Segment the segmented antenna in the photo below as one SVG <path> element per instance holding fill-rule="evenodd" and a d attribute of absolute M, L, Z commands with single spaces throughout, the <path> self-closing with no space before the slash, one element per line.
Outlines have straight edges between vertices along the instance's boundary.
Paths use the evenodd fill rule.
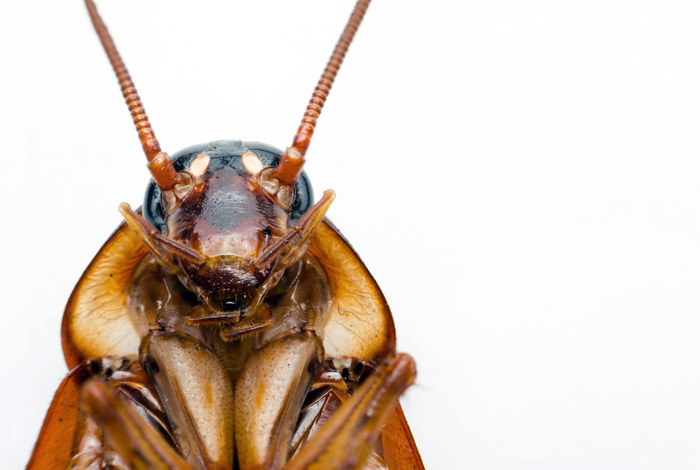
<path fill-rule="evenodd" d="M 351 43 L 363 18 L 371 0 L 358 0 L 350 17 L 340 37 L 321 77 L 312 95 L 294 139 L 291 147 L 287 148 L 273 176 L 283 184 L 290 185 L 295 183 L 304 163 L 304 157 L 310 143 L 318 119 L 336 76 Z"/>
<path fill-rule="evenodd" d="M 149 168 L 157 185 L 163 190 L 171 189 L 175 184 L 181 181 L 181 177 L 175 170 L 170 160 L 162 150 L 149 121 L 143 105 L 129 73 L 106 26 L 98 13 L 96 6 L 92 0 L 84 0 L 95 30 L 101 42 L 119 82 L 120 87 L 138 133 L 139 139 L 149 164 Z"/>

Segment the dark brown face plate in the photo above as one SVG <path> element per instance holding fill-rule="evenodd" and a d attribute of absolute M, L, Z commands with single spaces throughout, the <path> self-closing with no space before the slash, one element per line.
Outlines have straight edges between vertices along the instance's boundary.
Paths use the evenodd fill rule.
<path fill-rule="evenodd" d="M 215 310 L 227 310 L 246 308 L 256 297 L 256 292 L 272 273 L 274 265 L 268 264 L 257 268 L 254 263 L 264 251 L 288 232 L 289 212 L 273 202 L 257 184 L 257 176 L 230 165 L 226 165 L 195 178 L 190 190 L 165 218 L 166 236 L 204 256 L 207 261 L 201 264 L 181 259 L 180 266 L 201 298 L 206 299 Z"/>
<path fill-rule="evenodd" d="M 184 199 L 181 204 L 168 215 L 166 224 L 167 236 L 186 245 L 207 257 L 223 256 L 227 255 L 245 258 L 256 258 L 269 243 L 273 235 L 280 236 L 286 234 L 288 227 L 288 213 L 272 201 L 261 188 L 251 184 L 251 174 L 243 174 L 236 168 L 226 166 L 214 172 L 207 172 Z"/>

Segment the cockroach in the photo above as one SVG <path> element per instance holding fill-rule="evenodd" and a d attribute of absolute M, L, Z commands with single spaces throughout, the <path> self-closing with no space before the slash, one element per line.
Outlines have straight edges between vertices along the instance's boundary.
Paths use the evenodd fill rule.
<path fill-rule="evenodd" d="M 263 143 L 225 140 L 196 145 L 169 156 L 161 148 L 131 78 L 92 0 L 85 0 L 89 15 L 116 75 L 138 133 L 152 178 L 140 210 L 123 203 L 119 210 L 125 219 L 91 262 L 69 298 L 62 325 L 63 352 L 70 371 L 55 394 L 27 469 L 157 468 L 200 469 L 306 469 L 357 468 L 420 469 L 424 468 L 397 400 L 415 378 L 415 364 L 409 355 L 396 353 L 392 316 L 379 288 L 348 242 L 324 216 L 335 196 L 328 190 L 314 203 L 310 181 L 302 169 L 319 114 L 370 1 L 358 0 L 315 90 L 291 144 L 284 152 Z"/>

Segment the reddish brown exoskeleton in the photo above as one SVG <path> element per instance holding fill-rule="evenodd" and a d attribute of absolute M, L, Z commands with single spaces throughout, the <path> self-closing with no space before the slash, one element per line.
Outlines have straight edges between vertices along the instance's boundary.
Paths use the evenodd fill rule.
<path fill-rule="evenodd" d="M 141 212 L 124 204 L 119 208 L 126 221 L 97 254 L 76 287 L 65 311 L 62 334 L 65 357 L 71 371 L 60 387 L 48 413 L 28 469 L 159 468 L 200 469 L 307 469 L 356 468 L 423 469 L 420 459 L 397 399 L 415 378 L 415 365 L 409 355 L 396 354 L 393 320 L 379 288 L 348 243 L 324 217 L 335 195 L 329 190 L 313 205 L 311 187 L 302 169 L 315 124 L 337 72 L 370 1 L 359 0 L 315 90 L 291 146 L 284 153 L 258 142 L 219 141 L 186 149 L 170 157 L 160 147 L 132 81 L 92 0 L 86 0 L 88 11 L 118 79 L 142 143 L 152 177 Z"/>

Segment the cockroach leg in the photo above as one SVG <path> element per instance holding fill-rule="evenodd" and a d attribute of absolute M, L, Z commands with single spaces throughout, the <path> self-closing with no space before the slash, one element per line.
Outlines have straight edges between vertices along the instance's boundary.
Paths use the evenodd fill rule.
<path fill-rule="evenodd" d="M 191 467 L 197 470 L 227 470 L 233 468 L 233 391 L 229 375 L 217 354 L 198 340 L 168 332 L 156 331 L 142 339 L 141 360 L 157 388 L 166 409 L 180 452 Z"/>
<path fill-rule="evenodd" d="M 286 267 L 292 264 L 305 254 L 307 246 L 305 246 L 306 241 L 311 237 L 321 222 L 331 204 L 335 198 L 335 193 L 331 190 L 326 190 L 318 202 L 307 211 L 297 222 L 289 232 L 277 242 L 269 247 L 255 262 L 256 267 L 261 268 L 271 263 L 276 263 L 281 267 Z"/>
<path fill-rule="evenodd" d="M 160 233 L 148 222 L 140 215 L 131 209 L 127 203 L 122 203 L 119 208 L 120 212 L 129 226 L 149 250 L 159 261 L 165 267 L 176 270 L 178 269 L 175 264 L 167 255 L 190 261 L 196 263 L 203 263 L 206 259 L 204 256 L 182 244 L 168 238 Z"/>
<path fill-rule="evenodd" d="M 328 468 L 361 468 L 370 458 L 384 421 L 393 410 L 401 394 L 413 382 L 416 373 L 414 360 L 406 354 L 398 354 L 378 369 L 356 390 L 350 399 L 339 407 L 319 430 L 301 449 L 283 469 L 288 470 L 306 470 Z"/>
<path fill-rule="evenodd" d="M 229 323 L 238 322 L 240 319 L 240 312 L 220 312 L 212 313 L 211 309 L 204 305 L 200 305 L 192 310 L 186 318 L 187 325 L 191 326 L 214 325 L 219 325 Z"/>
<path fill-rule="evenodd" d="M 281 469 L 286 462 L 287 454 L 278 450 L 289 448 L 293 432 L 306 394 L 317 372 L 320 361 L 318 348 L 319 342 L 313 334 L 301 333 L 280 338 L 253 352 L 249 358 L 235 385 L 235 439 L 240 470 L 259 469 Z"/>
<path fill-rule="evenodd" d="M 124 467 L 118 454 L 106 445 L 104 434 L 93 418 L 89 416 L 83 411 L 80 416 L 74 437 L 75 443 L 70 461 L 66 468 L 70 470 L 89 470 L 96 467 L 101 468 L 109 465 L 119 468 Z"/>
<path fill-rule="evenodd" d="M 180 457 L 175 449 L 132 407 L 115 393 L 113 389 L 100 380 L 92 379 L 83 386 L 81 408 L 95 424 L 86 423 L 84 437 L 96 437 L 96 427 L 104 433 L 104 441 L 115 453 L 106 457 L 104 464 L 109 468 L 142 469 L 167 469 L 190 470 L 190 466 Z M 76 465 L 71 467 L 76 469 L 88 462 L 85 454 L 77 453 L 74 461 Z M 100 448 L 93 445 L 92 449 L 98 450 Z M 87 443 L 84 438 L 80 443 Z M 92 465 L 83 468 L 90 469 Z"/>
<path fill-rule="evenodd" d="M 359 385 L 361 380 L 372 367 L 368 364 L 355 358 L 332 358 L 326 360 L 324 366 L 315 379 L 301 412 L 290 449 L 290 456 L 294 457 L 305 444 L 322 429 L 328 420 L 338 409 L 342 404 L 349 400 L 353 392 Z M 381 454 L 381 449 L 376 449 L 370 456 L 361 470 L 385 470 L 389 468 Z"/>
<path fill-rule="evenodd" d="M 171 465 L 166 468 L 188 468 L 177 463 L 184 463 L 175 450 L 172 437 L 167 428 L 167 418 L 153 386 L 135 357 L 101 358 L 84 362 L 73 370 L 78 374 L 73 377 L 80 385 L 80 409 L 73 437 L 73 446 L 70 459 L 66 467 L 72 470 L 90 470 L 96 468 L 128 469 L 145 467 L 134 466 L 135 460 L 149 462 L 155 468 L 165 468 L 166 463 Z M 137 458 L 136 454 L 144 456 Z"/>
<path fill-rule="evenodd" d="M 298 424 L 293 437 L 290 449 L 290 456 L 296 455 L 306 444 L 325 424 L 332 415 L 343 403 L 349 399 L 350 395 L 334 387 L 325 387 L 313 396 L 311 400 L 307 400 L 301 413 Z M 381 455 L 375 449 L 361 468 L 363 470 L 390 470 L 388 466 Z"/>
<path fill-rule="evenodd" d="M 312 389 L 318 385 L 318 376 L 308 396 L 300 414 L 299 419 L 290 447 L 290 456 L 294 456 L 298 451 L 326 422 L 331 415 L 349 398 L 349 394 L 337 385 L 346 383 L 342 378 L 338 382 L 331 385 L 322 385 L 322 388 L 314 390 Z"/>
<path fill-rule="evenodd" d="M 165 267 L 172 269 L 174 267 L 174 263 L 166 257 L 162 250 L 159 249 L 152 238 L 157 231 L 154 227 L 147 222 L 126 203 L 122 203 L 119 207 L 119 211 L 124 218 L 127 224 L 160 264 Z"/>
<path fill-rule="evenodd" d="M 246 335 L 265 330 L 272 325 L 272 317 L 269 307 L 262 305 L 257 311 L 254 319 L 248 321 L 235 324 L 222 328 L 220 334 L 221 338 L 227 341 L 231 341 L 242 337 Z"/>

